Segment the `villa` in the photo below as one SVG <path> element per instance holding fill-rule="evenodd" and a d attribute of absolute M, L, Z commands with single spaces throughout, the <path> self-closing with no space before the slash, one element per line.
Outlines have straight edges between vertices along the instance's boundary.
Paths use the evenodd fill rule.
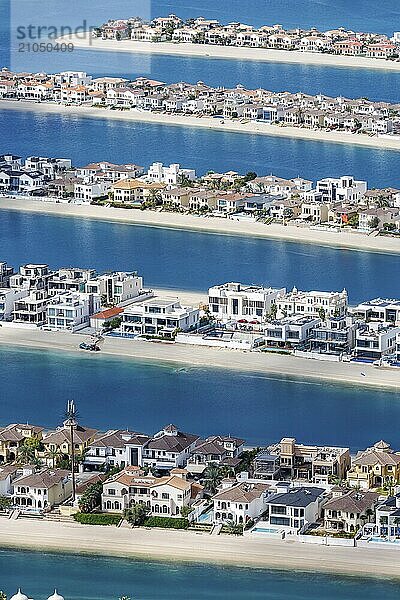
<path fill-rule="evenodd" d="M 184 467 L 191 454 L 195 449 L 197 441 L 200 439 L 198 435 L 184 433 L 179 431 L 176 426 L 170 424 L 158 432 L 147 442 L 143 452 L 143 465 L 149 467 L 161 470 L 168 470 L 180 467 Z"/>
<path fill-rule="evenodd" d="M 321 514 L 321 509 L 325 501 L 326 489 L 318 487 L 306 487 L 290 488 L 284 486 L 280 489 L 279 484 L 277 493 L 270 495 L 266 500 L 266 513 L 259 525 L 273 527 L 277 530 L 283 530 L 287 533 L 292 533 L 297 534 L 304 526 L 317 522 Z"/>
<path fill-rule="evenodd" d="M 326 531 L 336 532 L 354 533 L 358 531 L 365 523 L 371 520 L 375 513 L 375 508 L 378 502 L 379 494 L 369 491 L 354 490 L 348 491 L 339 487 L 332 488 L 332 498 L 325 503 L 323 507 L 324 521 L 323 526 Z"/>
<path fill-rule="evenodd" d="M 286 288 L 274 288 L 230 282 L 209 288 L 208 292 L 210 313 L 219 321 L 225 322 L 233 320 L 246 322 L 250 321 L 263 322 L 266 318 L 277 299 L 285 294 Z"/>
<path fill-rule="evenodd" d="M 3 428 L 0 428 L 0 463 L 6 463 L 15 461 L 17 458 L 19 449 L 23 444 L 25 440 L 35 438 L 41 440 L 43 429 L 44 428 L 27 424 L 11 424 Z"/>
<path fill-rule="evenodd" d="M 84 463 L 84 468 L 100 470 L 114 467 L 141 466 L 143 463 L 143 453 L 146 443 L 151 439 L 147 435 L 127 430 L 110 430 L 105 433 L 97 435 L 95 440 L 90 443 L 85 454 Z"/>
<path fill-rule="evenodd" d="M 124 311 L 122 315 L 121 331 L 122 335 L 154 335 L 171 336 L 178 329 L 185 331 L 195 328 L 199 322 L 199 309 L 191 306 L 183 306 L 177 298 L 154 298 L 128 306 Z"/>
<path fill-rule="evenodd" d="M 400 453 L 395 453 L 387 442 L 381 440 L 372 447 L 358 453 L 352 462 L 352 466 L 347 475 L 347 481 L 350 486 L 365 490 L 372 489 L 389 485 L 395 485 L 400 483 Z"/>
<path fill-rule="evenodd" d="M 251 519 L 253 519 L 261 515 L 267 507 L 267 498 L 269 494 L 270 485 L 263 483 L 252 483 L 246 482 L 231 484 L 229 480 L 226 485 L 222 482 L 222 489 L 212 497 L 213 505 L 213 522 L 216 524 L 232 521 L 236 524 L 245 524 Z"/>
<path fill-rule="evenodd" d="M 28 510 L 37 510 L 48 509 L 63 502 L 67 498 L 71 495 L 72 489 L 72 485 L 69 471 L 60 469 L 50 469 L 46 468 L 36 472 L 32 467 L 24 466 L 22 476 L 13 480 L 13 494 L 12 499 L 14 504 L 19 507 L 21 511 Z"/>

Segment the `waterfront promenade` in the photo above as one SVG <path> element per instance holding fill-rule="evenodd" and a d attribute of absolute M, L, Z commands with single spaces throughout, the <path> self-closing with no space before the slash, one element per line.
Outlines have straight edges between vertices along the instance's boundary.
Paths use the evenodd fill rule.
<path fill-rule="evenodd" d="M 101 352 L 90 355 L 93 360 L 101 360 L 102 356 L 116 356 L 153 363 L 176 364 L 181 366 L 222 368 L 246 372 L 267 374 L 273 376 L 283 376 L 294 379 L 325 381 L 353 385 L 392 389 L 400 389 L 400 369 L 381 368 L 368 364 L 341 362 L 323 362 L 297 357 L 268 353 L 250 352 L 217 348 L 135 340 L 117 337 L 106 337 Z M 83 352 L 85 356 L 89 355 L 78 348 L 80 342 L 88 336 L 64 332 L 52 332 L 35 329 L 22 329 L 1 327 L 0 332 L 0 343 L 10 347 L 34 348 L 52 351 Z"/>
<path fill-rule="evenodd" d="M 46 214 L 55 216 L 93 219 L 102 221 L 117 222 L 170 229 L 182 229 L 220 234 L 234 235 L 299 242 L 338 248 L 344 248 L 369 252 L 400 254 L 400 240 L 393 237 L 369 235 L 359 233 L 339 232 L 332 232 L 326 230 L 275 224 L 266 225 L 261 223 L 214 217 L 201 217 L 173 212 L 162 212 L 136 209 L 126 210 L 115 208 L 91 205 L 82 205 L 48 202 L 36 200 L 0 197 L 0 210 L 11 210 L 29 213 Z"/>
<path fill-rule="evenodd" d="M 379 136 L 347 132 L 329 131 L 321 129 L 312 129 L 296 126 L 283 126 L 263 123 L 247 120 L 218 119 L 206 116 L 192 116 L 173 113 L 167 114 L 146 110 L 140 111 L 136 109 L 124 110 L 112 110 L 105 107 L 101 108 L 92 106 L 68 105 L 42 101 L 38 102 L 26 100 L 0 100 L 0 110 L 17 110 L 28 112 L 55 114 L 66 116 L 109 119 L 138 122 L 146 122 L 160 125 L 196 128 L 247 134 L 270 136 L 345 144 L 350 144 L 355 146 L 400 151 L 400 136 L 383 135 Z"/>
<path fill-rule="evenodd" d="M 225 536 L 211 536 L 207 533 L 198 533 L 183 531 L 116 528 L 100 526 L 84 526 L 74 523 L 62 523 L 28 519 L 9 520 L 2 518 L 0 522 L 0 547 L 59 552 L 66 552 L 120 557 L 195 563 L 210 563 L 246 567 L 300 570 L 304 571 L 356 575 L 367 577 L 382 576 L 399 578 L 399 562 L 398 549 L 388 548 L 371 548 L 331 547 L 265 539 L 248 536 L 241 537 Z"/>
<path fill-rule="evenodd" d="M 309 52 L 259 48 L 187 43 L 157 42 L 144 42 L 128 40 L 105 40 L 91 37 L 88 32 L 86 37 L 82 40 L 82 33 L 79 37 L 75 35 L 62 37 L 56 40 L 60 43 L 73 43 L 76 48 L 102 51 L 121 52 L 129 52 L 135 54 L 157 54 L 175 56 L 188 56 L 202 58 L 228 59 L 245 61 L 272 62 L 295 64 L 302 64 L 360 69 L 373 69 L 400 72 L 400 62 L 390 61 L 383 59 Z"/>

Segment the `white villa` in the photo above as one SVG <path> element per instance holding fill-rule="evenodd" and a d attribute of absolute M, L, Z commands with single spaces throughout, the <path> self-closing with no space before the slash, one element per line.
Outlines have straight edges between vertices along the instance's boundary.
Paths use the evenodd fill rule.
<path fill-rule="evenodd" d="M 199 322 L 199 309 L 189 306 L 182 306 L 178 298 L 153 298 L 140 303 L 136 303 L 126 308 L 122 316 L 121 331 L 123 335 L 143 335 L 141 334 L 170 336 L 178 329 L 186 331 L 197 326 Z"/>
<path fill-rule="evenodd" d="M 101 297 L 97 294 L 88 294 L 76 292 L 67 292 L 53 296 L 47 305 L 47 326 L 52 330 L 57 331 L 68 330 L 73 331 L 89 325 L 90 315 L 99 311 L 101 304 Z"/>
<path fill-rule="evenodd" d="M 232 485 L 229 479 L 226 484 L 222 482 L 222 490 L 213 496 L 213 522 L 217 524 L 232 521 L 236 524 L 245 524 L 249 519 L 253 519 L 261 515 L 265 510 L 267 506 L 267 497 L 269 493 L 270 484 L 259 482 L 257 483 L 243 482 Z"/>
<path fill-rule="evenodd" d="M 208 292 L 210 313 L 219 321 L 226 322 L 232 320 L 238 321 L 242 320 L 246 322 L 249 321 L 264 322 L 271 309 L 272 304 L 276 302 L 278 298 L 284 296 L 286 289 L 282 288 L 279 289 L 231 282 L 211 287 Z"/>
<path fill-rule="evenodd" d="M 304 291 L 299 291 L 295 286 L 292 291 L 278 297 L 276 301 L 278 311 L 276 315 L 280 318 L 297 314 L 306 316 L 319 317 L 323 311 L 326 317 L 336 317 L 343 316 L 346 312 L 348 304 L 348 297 L 345 288 L 342 292 Z"/>
<path fill-rule="evenodd" d="M 147 177 L 151 182 L 164 183 L 171 186 L 174 186 L 180 183 L 183 178 L 192 181 L 196 180 L 196 172 L 192 169 L 181 168 L 179 164 L 172 164 L 168 167 L 159 162 L 155 162 L 148 168 Z"/>

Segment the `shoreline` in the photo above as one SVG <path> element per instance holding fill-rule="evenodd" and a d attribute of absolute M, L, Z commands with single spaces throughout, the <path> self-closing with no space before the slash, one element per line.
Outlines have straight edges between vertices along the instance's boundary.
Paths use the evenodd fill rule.
<path fill-rule="evenodd" d="M 224 565 L 234 567 L 283 570 L 299 570 L 305 572 L 355 576 L 400 578 L 398 567 L 398 550 L 391 548 L 361 548 L 324 546 L 264 539 L 256 537 L 211 536 L 207 533 L 184 532 L 167 530 L 134 529 L 80 525 L 76 523 L 64 523 L 20 518 L 16 520 L 0 519 L 0 548 L 7 549 L 68 553 L 152 561 L 166 561 L 175 563 Z"/>
<path fill-rule="evenodd" d="M 323 142 L 343 144 L 380 149 L 390 151 L 400 151 L 400 135 L 393 139 L 391 136 L 383 137 L 370 136 L 365 134 L 355 134 L 343 132 L 316 130 L 292 126 L 283 126 L 267 124 L 251 121 L 242 124 L 239 120 L 217 119 L 210 117 L 200 117 L 177 114 L 166 114 L 147 111 L 141 112 L 133 109 L 121 111 L 104 108 L 96 108 L 92 106 L 69 106 L 47 102 L 38 102 L 22 100 L 0 100 L 0 110 L 15 110 L 91 118 L 112 119 L 178 127 L 189 127 L 223 132 L 259 135 L 270 137 L 280 137 L 318 142 Z"/>
<path fill-rule="evenodd" d="M 317 361 L 312 359 L 269 353 L 248 352 L 219 348 L 178 344 L 167 344 L 113 337 L 106 337 L 99 353 L 88 353 L 78 348 L 82 338 L 86 338 L 85 334 L 74 334 L 67 332 L 53 332 L 29 329 L 1 327 L 0 332 L 0 344 L 12 349 L 15 347 L 31 349 L 80 353 L 94 360 L 110 357 L 114 357 L 154 364 L 172 365 L 240 371 L 244 373 L 262 374 L 266 376 L 287 378 L 293 380 L 320 382 L 392 390 L 398 390 L 400 386 L 400 369 L 381 369 L 368 364 Z"/>
<path fill-rule="evenodd" d="M 0 211 L 4 210 L 62 217 L 80 218 L 166 229 L 181 230 L 220 235 L 226 235 L 276 240 L 281 240 L 294 243 L 301 243 L 368 252 L 374 252 L 386 254 L 400 254 L 400 240 L 396 238 L 377 236 L 376 237 L 361 233 L 331 232 L 287 225 L 287 226 L 275 224 L 267 225 L 256 222 L 237 221 L 215 217 L 200 217 L 170 212 L 158 212 L 149 210 L 108 208 L 102 206 L 47 202 L 38 200 L 27 200 L 19 198 L 12 198 L 0 197 Z"/>
<path fill-rule="evenodd" d="M 178 43 L 166 42 L 144 42 L 128 40 L 104 40 L 92 37 L 79 38 L 75 35 L 69 35 L 58 38 L 57 42 L 73 43 L 75 48 L 99 51 L 106 51 L 145 54 L 157 54 L 173 56 L 186 56 L 198 58 L 225 59 L 265 62 L 275 62 L 291 64 L 338 67 L 339 68 L 373 69 L 400 72 L 400 62 L 396 62 L 378 58 L 356 57 L 331 54 L 273 49 L 230 46 L 223 46 L 208 44 Z M 90 36 L 89 31 L 85 34 Z"/>

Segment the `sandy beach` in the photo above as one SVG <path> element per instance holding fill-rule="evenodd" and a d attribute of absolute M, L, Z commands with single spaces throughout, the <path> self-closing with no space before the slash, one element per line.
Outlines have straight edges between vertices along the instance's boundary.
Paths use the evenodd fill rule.
<path fill-rule="evenodd" d="M 127 40 L 116 41 L 93 38 L 86 34 L 85 39 L 73 35 L 59 38 L 59 42 L 73 43 L 75 48 L 117 52 L 125 52 L 139 54 L 158 54 L 178 56 L 188 56 L 202 58 L 229 59 L 246 61 L 250 60 L 262 62 L 275 62 L 337 67 L 363 69 L 375 69 L 391 71 L 400 71 L 400 62 L 389 61 L 381 59 L 345 56 L 329 54 L 257 48 L 224 46 L 186 43 L 156 42 L 143 42 Z"/>
<path fill-rule="evenodd" d="M 239 221 L 215 217 L 200 217 L 168 212 L 158 212 L 147 210 L 128 210 L 89 205 L 79 205 L 49 202 L 34 200 L 0 197 L 0 210 L 12 210 L 30 213 L 46 214 L 63 217 L 86 218 L 112 222 L 118 222 L 136 225 L 174 229 L 183 229 L 208 233 L 282 240 L 356 250 L 361 251 L 387 253 L 400 253 L 400 240 L 395 238 L 377 236 L 348 232 L 334 232 L 312 229 L 306 227 L 286 226 L 275 224 L 267 225 L 256 222 Z"/>
<path fill-rule="evenodd" d="M 309 129 L 300 127 L 272 125 L 253 121 L 242 123 L 238 120 L 234 120 L 206 117 L 200 117 L 177 114 L 166 114 L 132 109 L 128 111 L 112 110 L 108 108 L 97 108 L 90 106 L 69 106 L 44 102 L 0 100 L 0 110 L 19 110 L 79 117 L 111 119 L 155 124 L 169 126 L 189 127 L 236 133 L 270 136 L 275 136 L 296 139 L 344 144 L 351 144 L 357 146 L 378 148 L 388 150 L 400 150 L 400 136 L 371 136 L 364 134 L 353 134 L 349 132 L 343 132 Z"/>
<path fill-rule="evenodd" d="M 100 360 L 113 356 L 145 362 L 176 365 L 180 367 L 204 368 L 209 367 L 220 369 L 257 373 L 267 376 L 316 381 L 322 381 L 360 386 L 365 386 L 398 390 L 400 386 L 400 369 L 383 369 L 367 364 L 332 362 L 324 362 L 292 356 L 225 349 L 178 344 L 162 343 L 111 337 L 106 338 L 100 353 L 88 353 L 78 348 L 80 342 L 87 339 L 85 335 L 73 334 L 66 332 L 52 332 L 33 329 L 8 328 L 3 326 L 0 330 L 0 343 L 10 347 L 19 347 L 55 351 L 77 352 L 92 360 Z"/>
<path fill-rule="evenodd" d="M 295 569 L 305 571 L 378 577 L 399 577 L 399 551 L 395 549 L 375 548 L 332 547 L 307 545 L 296 542 L 274 541 L 257 537 L 210 536 L 206 533 L 200 533 L 165 530 L 133 529 L 95 526 L 84 526 L 74 523 L 61 523 L 29 519 L 9 520 L 2 518 L 0 522 L 0 547 L 59 552 L 67 552 L 153 560 L 163 560 L 196 563 L 210 563 L 246 567 L 281 569 Z"/>

